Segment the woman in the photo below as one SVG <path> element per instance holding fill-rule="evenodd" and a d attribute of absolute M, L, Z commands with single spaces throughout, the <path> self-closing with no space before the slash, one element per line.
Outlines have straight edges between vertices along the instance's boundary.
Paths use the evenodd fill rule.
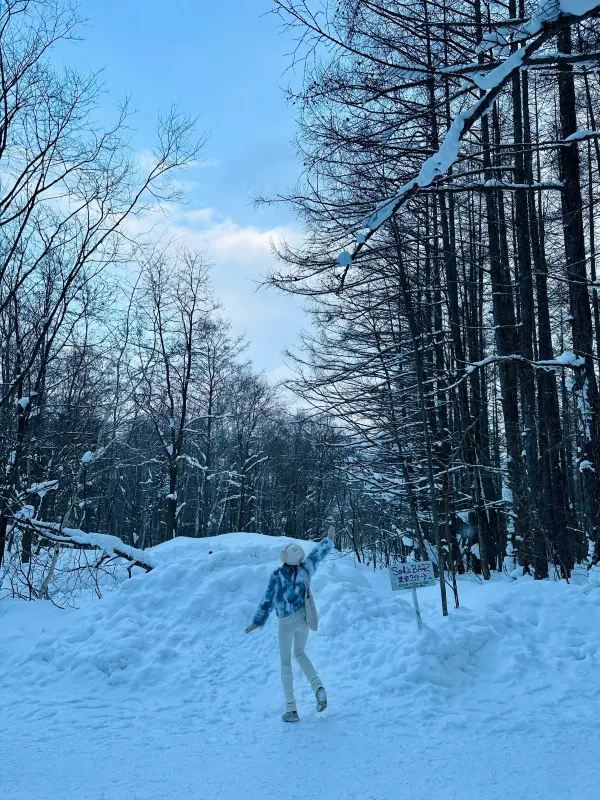
<path fill-rule="evenodd" d="M 247 634 L 264 625 L 273 606 L 279 619 L 279 629 L 278 633 L 281 665 L 281 675 L 285 700 L 285 712 L 282 717 L 284 722 L 299 722 L 294 693 L 291 655 L 293 646 L 294 656 L 312 687 L 317 701 L 317 711 L 323 711 L 327 706 L 327 696 L 322 683 L 305 651 L 309 628 L 306 620 L 305 605 L 306 588 L 319 563 L 334 547 L 330 532 L 328 537 L 320 542 L 307 557 L 299 544 L 291 543 L 281 550 L 281 559 L 284 564 L 272 573 L 264 596 L 251 623 L 245 630 Z"/>

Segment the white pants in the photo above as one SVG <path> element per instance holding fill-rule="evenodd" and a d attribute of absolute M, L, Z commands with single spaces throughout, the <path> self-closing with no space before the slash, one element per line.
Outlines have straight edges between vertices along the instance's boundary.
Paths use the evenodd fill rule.
<path fill-rule="evenodd" d="M 286 707 L 287 711 L 296 710 L 296 703 L 294 695 L 292 664 L 292 645 L 295 658 L 315 692 L 323 685 L 312 663 L 305 653 L 305 648 L 309 634 L 309 630 L 306 620 L 304 609 L 279 620 L 278 634 L 281 663 L 281 675 Z"/>

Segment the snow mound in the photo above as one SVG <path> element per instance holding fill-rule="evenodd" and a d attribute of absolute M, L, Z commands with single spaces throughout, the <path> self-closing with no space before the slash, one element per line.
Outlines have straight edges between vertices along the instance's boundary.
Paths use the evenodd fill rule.
<path fill-rule="evenodd" d="M 445 621 L 440 615 L 437 586 L 419 591 L 426 630 L 418 636 L 409 592 L 391 592 L 386 572 L 373 574 L 337 552 L 322 563 L 312 583 L 321 617 L 320 632 L 309 640 L 309 651 L 331 691 L 351 694 L 357 702 L 385 704 L 392 716 L 419 715 L 425 707 L 431 716 L 465 712 L 528 716 L 533 695 L 544 706 L 570 708 L 574 692 L 593 695 L 591 675 L 600 668 L 600 641 L 593 633 L 600 624 L 600 587 L 595 579 L 579 587 L 547 582 L 497 580 L 486 586 L 462 583 L 467 606 L 453 611 Z M 262 595 L 271 570 L 278 565 L 280 548 L 291 540 L 243 532 L 199 540 L 179 538 L 152 549 L 157 568 L 122 583 L 117 591 L 73 613 L 41 634 L 25 657 L 9 656 L 7 669 L 38 688 L 51 686 L 70 696 L 73 691 L 131 693 L 150 692 L 164 699 L 182 695 L 195 701 L 217 720 L 234 705 L 242 708 L 249 691 L 268 685 L 270 701 L 266 713 L 275 713 L 280 703 L 275 624 L 270 619 L 265 630 L 246 636 L 243 631 Z M 309 690 L 298 681 L 299 696 Z M 476 595 L 479 607 L 470 605 Z"/>
<path fill-rule="evenodd" d="M 201 539 L 178 538 L 153 548 L 151 554 L 158 567 L 148 574 L 141 572 L 120 585 L 116 591 L 68 616 L 60 628 L 40 637 L 19 668 L 34 677 L 38 685 L 63 683 L 66 691 L 75 678 L 80 684 L 119 687 L 126 690 L 152 686 L 180 691 L 183 686 L 196 684 L 199 679 L 212 679 L 222 667 L 222 652 L 246 647 L 245 660 L 251 655 L 243 629 L 250 619 L 263 592 L 271 570 L 279 564 L 279 551 L 291 539 L 248 533 L 236 533 Z M 334 583 L 342 594 L 370 587 L 363 575 L 347 564 L 330 561 L 318 572 L 314 583 L 315 591 L 329 582 Z"/>

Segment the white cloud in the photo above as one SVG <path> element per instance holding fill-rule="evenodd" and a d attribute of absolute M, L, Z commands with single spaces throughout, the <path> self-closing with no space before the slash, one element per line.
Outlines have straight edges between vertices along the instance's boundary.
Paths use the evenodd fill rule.
<path fill-rule="evenodd" d="M 281 227 L 262 229 L 255 226 L 244 226 L 229 218 L 219 219 L 215 212 L 209 209 L 198 209 L 191 212 L 185 212 L 177 219 L 172 219 L 169 227 L 174 237 L 195 246 L 204 251 L 215 259 L 238 263 L 245 268 L 251 267 L 253 272 L 259 264 L 272 263 L 272 245 L 283 240 L 296 241 L 301 237 L 295 229 Z"/>
<path fill-rule="evenodd" d="M 167 204 L 160 209 L 152 209 L 134 221 L 135 232 L 149 234 L 158 241 L 180 244 L 204 253 L 213 265 L 213 281 L 216 295 L 223 307 L 223 313 L 231 321 L 235 333 L 245 333 L 250 343 L 249 354 L 256 366 L 274 378 L 289 374 L 284 364 L 283 350 L 294 346 L 298 334 L 305 322 L 300 300 L 259 285 L 268 273 L 277 267 L 272 245 L 285 241 L 297 245 L 302 239 L 302 231 L 291 226 L 261 227 L 254 225 L 243 225 L 209 207 L 192 208 Z"/>

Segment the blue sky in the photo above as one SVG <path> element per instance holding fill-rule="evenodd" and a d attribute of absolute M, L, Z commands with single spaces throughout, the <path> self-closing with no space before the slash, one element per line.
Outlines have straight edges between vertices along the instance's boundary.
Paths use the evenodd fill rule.
<path fill-rule="evenodd" d="M 199 119 L 199 129 L 209 134 L 205 152 L 206 166 L 186 171 L 185 178 L 190 184 L 185 206 L 164 223 L 167 233 L 206 251 L 215 265 L 214 276 L 215 288 L 236 331 L 246 331 L 251 342 L 250 354 L 258 367 L 274 377 L 281 373 L 283 347 L 292 345 L 303 320 L 298 301 L 270 291 L 255 292 L 255 282 L 273 265 L 269 245 L 272 237 L 300 238 L 301 232 L 290 211 L 282 207 L 256 209 L 251 201 L 256 195 L 280 192 L 293 185 L 298 171 L 293 149 L 294 113 L 285 100 L 283 89 L 295 76 L 286 72 L 293 40 L 282 30 L 278 18 L 268 12 L 272 7 L 270 0 L 231 0 L 227 2 L 200 0 L 102 0 L 80 0 L 80 9 L 87 22 L 82 31 L 83 41 L 68 47 L 67 60 L 83 69 L 102 70 L 106 90 L 100 112 L 109 119 L 121 98 L 129 96 L 135 110 L 132 145 L 141 152 L 152 145 L 156 116 L 174 103 Z"/>

